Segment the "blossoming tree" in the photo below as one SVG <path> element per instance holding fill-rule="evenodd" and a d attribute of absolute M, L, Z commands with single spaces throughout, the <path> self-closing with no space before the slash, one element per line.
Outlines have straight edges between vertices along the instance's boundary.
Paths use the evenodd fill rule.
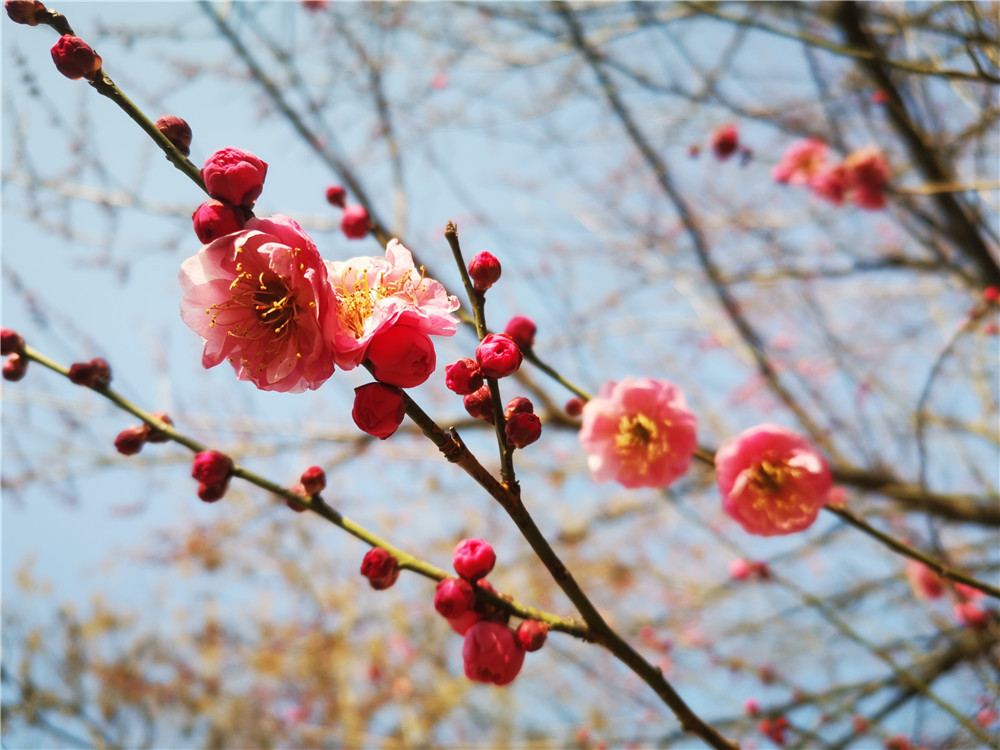
<path fill-rule="evenodd" d="M 884 5 L 539 4 L 337 5 L 326 2 L 48 8 L 36 0 L 7 0 L 5 87 L 4 464 L 4 734 L 13 746 L 265 746 L 906 747 L 997 747 L 998 310 L 997 5 L 975 4 L 921 10 Z M 92 574 L 110 560 L 118 580 Z"/>

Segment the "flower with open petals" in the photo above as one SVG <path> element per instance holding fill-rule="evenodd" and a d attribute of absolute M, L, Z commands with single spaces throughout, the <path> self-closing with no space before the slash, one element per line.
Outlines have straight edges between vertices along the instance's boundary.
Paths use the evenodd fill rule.
<path fill-rule="evenodd" d="M 686 471 L 696 447 L 696 417 L 688 408 L 682 392 L 672 383 L 645 378 L 627 378 L 623 381 L 605 383 L 597 397 L 584 404 L 579 439 L 588 456 L 588 463 L 596 482 L 615 480 L 627 488 L 648 487 L 666 487 Z"/>
<path fill-rule="evenodd" d="M 851 190 L 851 198 L 860 207 L 867 210 L 879 210 L 885 207 L 886 203 L 885 191 L 891 177 L 891 171 L 887 161 L 877 148 L 866 148 L 854 151 L 847 158 L 844 163 L 850 175 Z"/>
<path fill-rule="evenodd" d="M 811 138 L 797 140 L 787 148 L 780 161 L 771 171 L 772 179 L 777 182 L 795 185 L 809 185 L 816 176 L 825 169 L 828 150 L 828 145 L 819 139 Z"/>
<path fill-rule="evenodd" d="M 337 326 L 337 301 L 328 282 L 327 269 L 314 243 L 295 221 L 280 215 L 264 219 L 251 219 L 240 232 L 222 236 L 182 263 L 179 279 L 185 292 L 181 304 L 182 320 L 204 339 L 203 367 L 210 368 L 228 359 L 240 380 L 248 380 L 262 390 L 298 392 L 319 387 L 334 372 L 333 334 Z"/>
<path fill-rule="evenodd" d="M 336 364 L 349 370 L 364 361 L 370 340 L 378 333 L 398 324 L 407 326 L 422 334 L 450 336 L 456 332 L 457 318 L 451 313 L 460 306 L 457 297 L 448 295 L 444 286 L 437 281 L 424 276 L 423 272 L 415 268 L 411 252 L 394 238 L 387 245 L 385 258 L 371 257 L 358 257 L 342 262 L 327 262 L 330 282 L 339 302 L 337 330 L 335 336 Z"/>
<path fill-rule="evenodd" d="M 716 474 L 725 512 L 736 520 L 750 533 L 765 536 L 782 535 L 802 531 L 814 522 L 820 509 L 825 505 L 832 485 L 831 473 L 826 460 L 805 438 L 779 425 L 767 423 L 749 429 L 723 442 L 715 456 Z"/>

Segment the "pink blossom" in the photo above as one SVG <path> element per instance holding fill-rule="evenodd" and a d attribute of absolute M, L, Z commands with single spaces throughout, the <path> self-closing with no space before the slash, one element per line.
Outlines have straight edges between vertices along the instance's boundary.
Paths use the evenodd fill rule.
<path fill-rule="evenodd" d="M 814 194 L 838 206 L 842 204 L 851 186 L 851 177 L 847 168 L 842 163 L 829 168 L 823 168 L 813 176 L 810 185 Z"/>
<path fill-rule="evenodd" d="M 588 457 L 588 463 L 595 480 L 599 482 L 614 480 L 628 488 L 647 487 L 666 487 L 686 471 L 696 447 L 696 417 L 688 408 L 682 392 L 672 383 L 648 378 L 635 379 L 630 377 L 620 382 L 607 382 L 596 397 L 584 404 L 579 439 Z"/>
<path fill-rule="evenodd" d="M 505 625 L 481 620 L 472 625 L 466 633 L 463 648 L 463 659 L 466 676 L 471 680 L 502 685 L 511 683 L 519 672 L 523 664 L 525 652 L 516 639 L 513 632 Z"/>
<path fill-rule="evenodd" d="M 824 457 L 804 438 L 781 426 L 768 423 L 751 428 L 723 442 L 716 453 L 715 467 L 724 510 L 750 533 L 766 536 L 787 534 L 800 531 L 811 525 L 826 502 L 832 483 L 829 467 Z"/>
<path fill-rule="evenodd" d="M 456 330 L 457 318 L 451 313 L 460 306 L 457 297 L 448 295 L 443 285 L 425 276 L 414 267 L 411 252 L 394 238 L 387 245 L 385 258 L 371 257 L 358 257 L 342 262 L 327 262 L 330 282 L 339 302 L 338 319 L 335 336 L 335 362 L 345 369 L 352 369 L 365 359 L 369 343 L 376 334 L 394 325 L 406 325 L 426 335 L 452 336 Z"/>
<path fill-rule="evenodd" d="M 251 381 L 258 389 L 288 392 L 319 388 L 334 372 L 333 338 L 337 327 L 337 301 L 327 280 L 327 270 L 314 243 L 295 221 L 281 215 L 263 219 L 250 219 L 243 231 L 216 239 L 182 264 L 179 279 L 185 293 L 180 305 L 182 318 L 205 342 L 202 365 L 209 369 L 228 359 L 240 380 Z"/>
<path fill-rule="evenodd" d="M 780 162 L 771 170 L 771 176 L 774 181 L 794 185 L 809 185 L 815 177 L 825 169 L 828 150 L 828 145 L 819 139 L 811 138 L 797 140 L 787 148 Z"/>
<path fill-rule="evenodd" d="M 845 161 L 844 165 L 850 173 L 851 198 L 859 207 L 869 210 L 879 210 L 886 206 L 885 189 L 891 176 L 889 165 L 880 151 L 874 148 L 867 148 L 852 152 Z"/>

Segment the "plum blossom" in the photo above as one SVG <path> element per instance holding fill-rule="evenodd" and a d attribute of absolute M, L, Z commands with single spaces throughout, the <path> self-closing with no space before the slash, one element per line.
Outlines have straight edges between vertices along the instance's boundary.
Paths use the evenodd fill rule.
<path fill-rule="evenodd" d="M 688 408 L 682 393 L 673 383 L 646 378 L 636 379 L 629 377 L 622 381 L 605 383 L 597 397 L 584 404 L 579 439 L 588 457 L 588 463 L 595 480 L 599 482 L 614 480 L 628 488 L 647 487 L 666 487 L 686 471 L 696 447 L 696 417 Z"/>
<path fill-rule="evenodd" d="M 767 423 L 749 429 L 723 442 L 716 453 L 715 460 L 718 487 L 723 498 L 723 509 L 750 533 L 765 536 L 789 534 L 803 530 L 814 522 L 820 509 L 825 505 L 832 483 L 830 469 L 825 459 L 805 438 L 779 425 Z"/>
<path fill-rule="evenodd" d="M 777 182 L 795 185 L 809 185 L 818 174 L 825 169 L 828 150 L 827 144 L 819 139 L 808 138 L 796 141 L 787 148 L 780 161 L 771 171 L 772 179 Z"/>
<path fill-rule="evenodd" d="M 296 392 L 320 387 L 334 372 L 333 337 L 338 325 L 337 302 L 327 278 L 327 268 L 313 242 L 294 220 L 278 215 L 265 219 L 250 219 L 243 231 L 222 236 L 182 263 L 179 279 L 184 291 L 180 309 L 183 321 L 205 341 L 202 363 L 208 369 L 228 359 L 240 380 L 250 381 L 261 390 Z"/>
<path fill-rule="evenodd" d="M 330 281 L 339 303 L 334 345 L 337 366 L 350 370 L 365 359 L 369 344 L 375 335 L 395 325 L 404 325 L 426 335 L 452 336 L 456 330 L 457 318 L 451 313 L 460 306 L 457 297 L 448 295 L 444 286 L 416 269 L 410 251 L 394 238 L 387 245 L 385 258 L 363 256 L 340 262 L 327 262 Z"/>
<path fill-rule="evenodd" d="M 891 171 L 885 158 L 877 148 L 866 148 L 852 152 L 845 160 L 844 165 L 850 174 L 851 198 L 860 207 L 867 210 L 879 210 L 886 206 L 885 189 L 891 177 Z"/>

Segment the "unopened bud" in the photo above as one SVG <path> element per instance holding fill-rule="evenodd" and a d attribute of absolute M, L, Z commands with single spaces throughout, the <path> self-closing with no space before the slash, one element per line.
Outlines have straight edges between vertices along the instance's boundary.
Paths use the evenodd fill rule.
<path fill-rule="evenodd" d="M 192 219 L 194 230 L 198 238 L 203 244 L 207 244 L 219 238 L 243 229 L 245 222 L 243 211 L 239 208 L 227 202 L 214 199 L 210 199 L 199 206 L 192 214 Z"/>
<path fill-rule="evenodd" d="M 515 633 L 515 636 L 518 642 L 525 651 L 532 652 L 539 650 L 544 644 L 547 637 L 548 625 L 542 622 L 535 620 L 525 620 L 518 627 Z"/>
<path fill-rule="evenodd" d="M 190 152 L 190 146 L 192 139 L 192 130 L 188 123 L 184 120 L 173 115 L 165 115 L 156 120 L 155 125 L 158 130 L 185 156 L 189 156 Z"/>
<path fill-rule="evenodd" d="M 11 354 L 18 354 L 22 353 L 24 345 L 24 341 L 22 336 L 14 330 L 5 328 L 0 330 L 0 355 L 5 356 Z"/>
<path fill-rule="evenodd" d="M 229 477 L 219 482 L 208 484 L 203 482 L 199 484 L 197 494 L 202 501 L 209 503 L 215 502 L 221 499 L 225 494 L 228 489 L 229 481 Z"/>
<path fill-rule="evenodd" d="M 446 369 L 446 386 L 453 392 L 460 395 L 467 395 L 479 389 L 483 384 L 483 376 L 476 361 L 465 356 L 450 365 Z"/>
<path fill-rule="evenodd" d="M 515 414 L 524 412 L 529 413 L 534 413 L 533 404 L 528 398 L 519 396 L 509 400 L 504 411 L 504 417 L 508 420 Z"/>
<path fill-rule="evenodd" d="M 437 612 L 446 618 L 451 619 L 462 617 L 472 609 L 475 603 L 475 595 L 471 584 L 466 580 L 459 578 L 447 578 L 437 584 L 434 597 L 434 606 Z"/>
<path fill-rule="evenodd" d="M 488 422 L 494 425 L 494 417 L 492 409 L 492 400 L 490 391 L 488 385 L 483 385 L 475 391 L 463 397 L 463 403 L 467 411 L 471 416 Z"/>
<path fill-rule="evenodd" d="M 222 452 L 214 450 L 207 450 L 199 453 L 194 457 L 192 465 L 192 477 L 206 485 L 214 485 L 227 480 L 233 468 L 232 459 Z"/>
<path fill-rule="evenodd" d="M 317 466 L 312 466 L 303 472 L 301 476 L 301 483 L 304 490 L 304 494 L 313 495 L 320 493 L 326 488 L 326 478 L 324 470 Z"/>
<path fill-rule="evenodd" d="M 564 410 L 567 415 L 571 417 L 577 417 L 582 414 L 584 403 L 583 399 L 575 397 L 568 400 L 564 406 Z"/>
<path fill-rule="evenodd" d="M 13 382 L 20 381 L 25 376 L 29 360 L 20 354 L 14 353 L 9 356 L 3 366 L 2 373 L 3 379 Z"/>
<path fill-rule="evenodd" d="M 398 562 L 394 556 L 383 548 L 375 547 L 368 551 L 363 559 L 360 571 L 362 575 L 368 578 L 371 587 L 376 590 L 383 590 L 392 586 L 398 578 L 399 573 Z"/>
<path fill-rule="evenodd" d="M 151 426 L 146 441 L 150 443 L 162 443 L 166 442 L 170 439 L 167 434 Z M 172 427 L 174 423 L 170 417 L 165 412 L 155 412 L 151 415 L 167 425 Z"/>
<path fill-rule="evenodd" d="M 346 200 L 346 191 L 341 185 L 332 185 L 326 189 L 326 199 L 331 205 L 344 208 Z"/>
<path fill-rule="evenodd" d="M 479 344 L 476 351 L 476 360 L 485 377 L 492 378 L 502 378 L 510 375 L 518 370 L 523 360 L 523 355 L 511 337 L 505 334 L 488 334 Z"/>
<path fill-rule="evenodd" d="M 535 414 L 528 412 L 519 412 L 511 416 L 505 426 L 505 433 L 509 447 L 521 449 L 535 442 L 539 439 L 542 427 L 539 419 Z"/>
<path fill-rule="evenodd" d="M 68 373 L 68 379 L 75 384 L 92 388 L 106 387 L 111 381 L 111 371 L 107 361 L 102 358 L 95 358 L 87 362 L 72 363 Z"/>
<path fill-rule="evenodd" d="M 514 316 L 507 324 L 503 332 L 510 336 L 522 351 L 530 350 L 533 346 L 537 327 L 533 320 L 525 316 Z"/>
<path fill-rule="evenodd" d="M 496 561 L 496 556 L 495 552 L 490 544 L 481 539 L 465 539 L 458 544 L 453 553 L 453 564 L 456 571 L 461 576 L 472 581 L 485 577 L 492 571 Z"/>
<path fill-rule="evenodd" d="M 148 425 L 143 424 L 127 428 L 119 433 L 116 437 L 114 443 L 117 451 L 121 454 L 127 456 L 135 455 L 140 452 L 142 447 L 147 440 L 149 429 Z"/>
<path fill-rule="evenodd" d="M 9 18 L 16 23 L 32 26 L 37 26 L 40 21 L 38 16 L 46 11 L 45 5 L 37 0 L 6 0 L 5 5 L 5 9 Z"/>
<path fill-rule="evenodd" d="M 308 508 L 304 503 L 288 498 L 283 498 L 288 507 L 297 513 L 305 512 Z M 302 483 L 298 483 L 291 488 L 296 495 L 310 495 Z"/>
<path fill-rule="evenodd" d="M 501 266 L 497 258 L 487 251 L 482 251 L 472 258 L 468 266 L 468 272 L 474 288 L 478 291 L 483 292 L 487 290 L 498 281 L 501 275 Z"/>
<path fill-rule="evenodd" d="M 341 228 L 345 236 L 349 239 L 362 239 L 367 236 L 369 229 L 369 216 L 367 211 L 362 205 L 349 205 L 344 208 L 341 220 Z"/>
<path fill-rule="evenodd" d="M 92 81 L 103 64 L 102 58 L 85 42 L 76 36 L 68 35 L 63 35 L 51 50 L 52 58 L 58 71 L 70 79 L 76 79 L 85 78 Z"/>

